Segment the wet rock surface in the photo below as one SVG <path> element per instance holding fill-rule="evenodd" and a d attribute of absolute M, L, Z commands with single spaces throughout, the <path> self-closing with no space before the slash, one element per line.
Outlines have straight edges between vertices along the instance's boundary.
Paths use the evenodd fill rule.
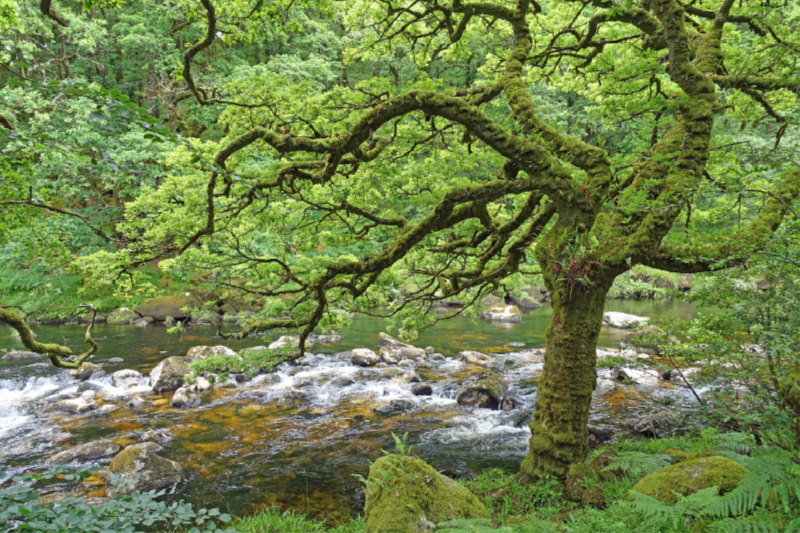
<path fill-rule="evenodd" d="M 49 458 L 47 462 L 54 465 L 64 465 L 76 462 L 83 462 L 113 455 L 119 451 L 120 446 L 112 440 L 103 439 L 96 441 L 90 442 L 75 446 L 69 449 L 59 453 Z"/>

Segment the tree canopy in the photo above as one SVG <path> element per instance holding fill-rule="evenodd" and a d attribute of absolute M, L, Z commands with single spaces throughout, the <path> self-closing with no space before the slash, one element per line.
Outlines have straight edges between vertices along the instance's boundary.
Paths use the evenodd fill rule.
<path fill-rule="evenodd" d="M 639 264 L 673 272 L 700 273 L 741 265 L 767 246 L 800 193 L 797 141 L 800 8 L 791 3 L 748 0 L 583 0 L 510 1 L 360 0 L 352 2 L 215 0 L 87 4 L 42 2 L 35 18 L 32 5 L 0 3 L 0 28 L 14 45 L 0 52 L 4 68 L 0 96 L 5 170 L 0 192 L 7 235 L 70 224 L 63 234 L 36 233 L 52 251 L 64 247 L 89 285 L 146 286 L 143 265 L 155 265 L 175 278 L 202 275 L 220 287 L 259 300 L 264 310 L 235 337 L 278 328 L 299 331 L 302 343 L 314 329 L 330 329 L 347 320 L 350 312 L 389 303 L 399 331 L 406 336 L 438 320 L 426 311 L 442 298 L 476 302 L 488 291 L 539 275 L 552 295 L 553 309 L 528 458 L 520 476 L 565 475 L 568 467 L 586 455 L 588 408 L 595 381 L 595 348 L 605 296 L 616 277 Z M 40 217 L 21 222 L 33 209 Z"/>

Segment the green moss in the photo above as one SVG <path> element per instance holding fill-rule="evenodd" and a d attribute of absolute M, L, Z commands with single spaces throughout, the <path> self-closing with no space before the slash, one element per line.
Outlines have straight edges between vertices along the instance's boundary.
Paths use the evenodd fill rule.
<path fill-rule="evenodd" d="M 480 518 L 486 516 L 486 507 L 469 490 L 439 473 L 419 458 L 395 455 L 388 455 L 377 460 L 371 466 L 366 492 L 365 519 L 368 533 L 412 533 L 445 521 L 463 518 Z"/>
<path fill-rule="evenodd" d="M 129 446 L 116 455 L 111 462 L 108 468 L 109 472 L 120 474 L 132 472 L 135 468 L 135 460 L 143 450 L 137 446 Z"/>
<path fill-rule="evenodd" d="M 668 455 L 672 458 L 674 462 L 679 463 L 688 459 L 690 455 L 685 451 L 679 448 L 667 448 L 660 452 L 660 453 L 664 455 Z"/>
<path fill-rule="evenodd" d="M 640 493 L 654 497 L 666 503 L 675 503 L 678 498 L 677 494 L 684 496 L 692 494 L 700 490 L 715 486 L 719 487 L 719 493 L 725 493 L 736 487 L 748 471 L 738 463 L 728 458 L 718 456 L 695 458 L 675 465 L 666 467 L 644 477 L 633 489 Z"/>

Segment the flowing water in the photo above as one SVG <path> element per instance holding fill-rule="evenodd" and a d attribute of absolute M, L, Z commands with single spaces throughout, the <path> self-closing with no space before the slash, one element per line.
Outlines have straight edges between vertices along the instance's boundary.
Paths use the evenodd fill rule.
<path fill-rule="evenodd" d="M 122 446 L 135 442 L 141 432 L 162 427 L 176 437 L 171 446 L 161 454 L 183 465 L 185 479 L 179 487 L 179 496 L 195 503 L 222 507 L 244 514 L 268 503 L 300 510 L 337 522 L 357 513 L 359 482 L 353 474 L 367 475 L 369 463 L 394 446 L 391 434 L 407 434 L 416 454 L 428 461 L 462 460 L 473 470 L 493 466 L 515 469 L 526 453 L 530 432 L 525 423 L 535 400 L 536 381 L 542 369 L 544 334 L 551 309 L 547 306 L 523 315 L 522 324 L 499 324 L 456 317 L 422 333 L 414 345 L 431 346 L 448 357 L 466 349 L 490 353 L 502 363 L 503 373 L 519 406 L 507 412 L 460 407 L 454 399 L 459 380 L 479 369 L 449 358 L 417 373 L 434 388 L 432 397 L 414 397 L 410 386 L 387 368 L 364 369 L 353 365 L 345 351 L 363 346 L 377 351 L 378 333 L 386 327 L 380 318 L 359 316 L 343 331 L 340 344 L 315 346 L 303 366 L 285 364 L 278 368 L 279 382 L 267 383 L 263 376 L 231 388 L 216 388 L 202 395 L 202 405 L 186 409 L 169 407 L 170 394 L 152 394 L 146 378 L 134 389 L 119 390 L 113 387 L 109 374 L 128 367 L 147 374 L 160 360 L 173 355 L 184 355 L 191 346 L 226 344 L 212 327 L 193 326 L 182 336 L 166 334 L 164 327 L 97 326 L 94 333 L 102 349 L 91 360 L 103 366 L 108 375 L 97 379 L 99 404 L 112 396 L 139 394 L 148 401 L 143 409 L 132 411 L 117 400 L 118 409 L 108 413 L 66 414 L 51 407 L 55 399 L 75 397 L 78 382 L 41 360 L 0 362 L 0 469 L 9 475 L 43 465 L 43 459 L 70 446 L 102 438 L 111 438 Z M 658 402 L 659 398 L 687 396 L 682 388 L 643 373 L 635 376 L 640 385 L 624 386 L 600 378 L 591 413 L 593 423 L 618 429 Z M 609 301 L 605 309 L 651 317 L 655 321 L 691 318 L 697 311 L 687 303 Z M 62 326 L 34 327 L 40 341 L 65 343 L 77 350 L 82 349 L 83 328 Z M 286 389 L 307 382 L 308 400 L 280 402 Z M 603 328 L 598 346 L 617 349 L 622 332 Z M 0 328 L 0 350 L 24 349 L 7 328 Z M 265 343 L 261 338 L 227 343 L 233 350 Z M 351 377 L 354 383 L 343 386 L 330 383 L 340 377 Z M 523 342 L 525 347 L 509 348 L 508 342 Z M 125 362 L 111 365 L 107 360 L 119 357 Z M 100 497 L 102 487 L 86 492 Z M 111 458 L 91 463 L 103 467 Z"/>

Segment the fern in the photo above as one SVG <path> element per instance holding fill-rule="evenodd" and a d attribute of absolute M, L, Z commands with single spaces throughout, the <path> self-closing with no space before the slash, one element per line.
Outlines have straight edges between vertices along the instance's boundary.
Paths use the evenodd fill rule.
<path fill-rule="evenodd" d="M 534 533 L 542 530 L 535 528 L 535 524 L 526 524 L 518 526 L 503 526 L 499 528 L 494 528 L 491 521 L 487 519 L 459 519 L 438 524 L 437 533 Z"/>
<path fill-rule="evenodd" d="M 604 470 L 615 471 L 621 471 L 639 472 L 641 476 L 648 474 L 673 463 L 672 457 L 668 455 L 655 455 L 639 452 L 622 452 L 615 458 L 611 464 L 604 468 Z"/>
<path fill-rule="evenodd" d="M 771 503 L 780 507 L 782 511 L 788 514 L 800 505 L 800 468 L 793 461 L 796 454 L 775 448 L 764 448 L 755 451 L 749 465 L 750 471 L 735 489 L 719 498 L 707 511 L 706 516 L 716 518 L 723 518 L 731 516 L 740 516 L 754 511 L 759 504 L 766 506 Z"/>
<path fill-rule="evenodd" d="M 647 518 L 649 522 L 655 525 L 668 523 L 675 529 L 679 528 L 681 523 L 702 516 L 707 508 L 714 503 L 717 498 L 718 487 L 710 487 L 687 496 L 682 497 L 673 505 L 666 504 L 650 496 L 633 491 L 630 493 L 633 500 L 633 507 Z"/>

